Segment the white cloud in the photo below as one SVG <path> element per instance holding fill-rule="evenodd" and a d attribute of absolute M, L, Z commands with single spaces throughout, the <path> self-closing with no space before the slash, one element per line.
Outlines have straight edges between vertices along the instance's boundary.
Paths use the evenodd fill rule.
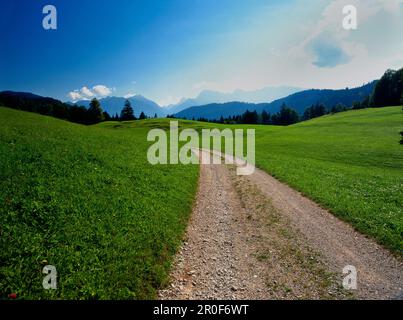
<path fill-rule="evenodd" d="M 354 33 L 358 33 L 367 26 L 376 23 L 376 18 L 381 14 L 385 14 L 389 16 L 399 16 L 401 13 L 400 8 L 403 3 L 403 0 L 334 0 L 322 11 L 322 17 L 307 37 L 298 45 L 292 48 L 289 53 L 295 58 L 308 59 L 314 64 L 318 66 L 316 60 L 332 58 L 327 54 L 323 57 L 318 57 L 318 50 L 312 50 L 312 43 L 318 44 L 324 42 L 324 46 L 331 41 L 334 52 L 339 52 L 340 59 L 340 63 L 335 63 L 335 61 L 331 61 L 324 63 L 334 67 L 340 64 L 346 63 L 348 59 L 342 57 L 351 57 L 351 59 L 366 59 L 369 54 L 368 49 L 365 43 L 354 37 Z M 352 5 L 357 8 L 358 22 L 358 31 L 351 31 L 345 30 L 342 26 L 342 22 L 344 18 L 343 9 L 347 5 Z M 327 41 L 321 41 L 326 38 Z M 324 49 L 324 53 L 328 53 Z"/>
<path fill-rule="evenodd" d="M 72 101 L 77 101 L 83 99 L 81 95 L 78 90 L 74 90 L 76 91 L 69 92 L 68 96 L 69 96 Z"/>
<path fill-rule="evenodd" d="M 101 85 L 97 85 L 91 88 L 90 90 L 87 86 L 83 86 L 81 89 L 72 91 L 68 93 L 69 98 L 73 101 L 84 100 L 89 100 L 95 97 L 100 98 L 105 97 L 109 95 L 114 91 L 115 91 L 115 88 L 108 88 L 107 86 Z"/>
<path fill-rule="evenodd" d="M 92 98 L 94 97 L 94 93 L 88 88 L 85 86 L 81 88 L 80 93 L 82 96 L 88 99 Z"/>
<path fill-rule="evenodd" d="M 84 86 L 79 90 L 75 90 L 68 93 L 68 95 L 73 101 L 82 100 L 88 100 L 94 97 L 95 96 L 94 94 L 88 87 Z"/>
<path fill-rule="evenodd" d="M 261 83 L 265 86 L 287 85 L 306 88 L 338 88 L 358 86 L 364 83 L 379 78 L 389 67 L 400 68 L 399 63 L 403 46 L 403 13 L 403 1 L 359 0 L 334 1 L 323 0 L 324 6 L 320 8 L 314 6 L 307 8 L 305 14 L 303 8 L 309 6 L 305 0 L 299 2 L 302 10 L 295 10 L 295 23 L 301 22 L 301 28 L 290 27 L 281 33 L 283 41 L 275 39 L 275 35 L 270 34 L 273 40 L 268 45 L 254 45 L 266 54 L 262 57 L 255 53 L 249 53 L 253 56 L 243 64 L 239 63 L 237 73 L 242 75 L 239 87 L 244 89 L 250 84 L 257 86 Z M 358 18 L 358 30 L 346 31 L 342 24 L 344 16 L 342 10 L 345 4 L 353 4 L 357 6 Z M 279 50 L 283 49 L 283 54 L 279 56 L 270 54 L 269 50 L 264 51 L 265 46 L 268 50 L 272 46 Z M 399 10 L 391 12 L 391 7 L 399 6 Z M 257 41 L 261 41 L 261 37 L 256 36 Z M 220 73 L 224 74 L 224 70 L 220 67 Z M 221 77 L 217 71 L 216 79 Z M 234 83 L 237 74 L 232 77 Z"/>
<path fill-rule="evenodd" d="M 95 94 L 96 95 L 100 97 L 104 97 L 109 95 L 111 94 L 113 89 L 107 87 L 103 85 L 97 85 L 92 88 Z"/>

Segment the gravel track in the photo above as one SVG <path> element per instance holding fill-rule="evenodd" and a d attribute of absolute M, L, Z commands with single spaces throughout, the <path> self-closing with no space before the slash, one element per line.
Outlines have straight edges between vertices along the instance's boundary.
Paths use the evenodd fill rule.
<path fill-rule="evenodd" d="M 291 188 L 258 169 L 250 176 L 237 176 L 234 166 L 224 165 L 201 165 L 199 187 L 196 202 L 188 226 L 183 244 L 175 259 L 171 276 L 171 285 L 159 292 L 159 299 L 209 299 L 348 299 L 352 298 L 365 299 L 398 299 L 403 297 L 403 259 L 393 256 L 390 252 L 354 230 L 352 227 Z M 343 275 L 342 270 L 347 265 L 354 265 L 358 273 L 358 289 L 347 291 L 341 288 Z M 207 151 L 200 151 L 200 157 L 206 156 Z"/>

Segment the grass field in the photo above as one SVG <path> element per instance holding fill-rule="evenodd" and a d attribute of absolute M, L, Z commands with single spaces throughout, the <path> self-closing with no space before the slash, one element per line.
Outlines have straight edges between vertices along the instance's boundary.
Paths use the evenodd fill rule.
<path fill-rule="evenodd" d="M 171 259 L 183 233 L 196 189 L 198 173 L 198 166 L 152 166 L 147 163 L 146 155 L 149 144 L 145 141 L 148 130 L 155 127 L 169 128 L 169 118 L 123 123 L 103 123 L 97 126 L 85 127 L 29 113 L 0 108 L 0 298 L 14 291 L 22 298 L 75 298 L 90 299 L 153 298 L 157 288 L 164 284 Z M 362 232 L 373 237 L 399 255 L 403 253 L 403 146 L 399 145 L 399 133 L 403 128 L 403 115 L 401 106 L 345 112 L 327 116 L 288 127 L 256 126 L 235 126 L 231 128 L 256 128 L 256 160 L 259 167 L 302 192 L 354 226 Z M 59 275 L 59 290 L 53 292 L 42 290 L 42 260 L 57 267 Z M 226 126 L 188 121 L 180 121 L 181 126 L 199 129 Z"/>
<path fill-rule="evenodd" d="M 172 256 L 182 237 L 197 186 L 198 166 L 150 166 L 147 161 L 146 128 L 126 130 L 107 130 L 102 128 L 81 126 L 38 115 L 0 107 L 0 300 L 13 291 L 22 299 L 139 299 L 155 297 L 155 290 L 167 281 L 167 274 Z M 43 264 L 55 265 L 58 272 L 58 291 L 47 291 L 42 288 Z"/>
<path fill-rule="evenodd" d="M 403 146 L 399 144 L 399 132 L 403 130 L 403 116 L 402 107 L 381 108 L 349 111 L 333 115 L 329 115 L 287 127 L 239 125 L 229 127 L 243 129 L 254 128 L 256 132 L 256 165 L 262 169 L 293 187 L 330 210 L 339 217 L 349 222 L 358 230 L 377 239 L 380 243 L 390 248 L 398 254 L 403 255 Z M 180 121 L 181 128 L 193 128 L 199 131 L 204 128 L 226 128 L 226 125 L 185 121 Z M 151 128 L 156 127 L 169 128 L 169 119 L 142 121 L 141 126 Z M 121 127 L 132 128 L 134 123 L 124 123 Z M 112 127 L 111 122 L 101 125 Z"/>

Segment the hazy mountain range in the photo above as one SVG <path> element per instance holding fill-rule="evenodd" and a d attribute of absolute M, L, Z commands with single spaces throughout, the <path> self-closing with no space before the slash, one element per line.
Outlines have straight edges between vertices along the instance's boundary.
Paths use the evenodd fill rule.
<path fill-rule="evenodd" d="M 175 114 L 175 117 L 181 118 L 192 119 L 205 118 L 211 120 L 219 119 L 222 115 L 225 118 L 230 116 L 239 115 L 247 111 L 245 110 L 262 112 L 264 110 L 272 114 L 278 112 L 283 104 L 295 109 L 299 114 L 303 114 L 306 108 L 314 104 L 319 103 L 331 107 L 337 104 L 342 104 L 350 108 L 354 102 L 360 102 L 372 93 L 376 84 L 376 80 L 372 82 L 357 88 L 337 90 L 324 90 L 314 89 L 301 91 L 282 98 L 269 103 L 262 103 L 256 104 L 240 102 L 214 103 L 205 105 L 190 107 Z"/>
<path fill-rule="evenodd" d="M 148 117 L 153 117 L 156 113 L 158 117 L 164 117 L 169 114 L 175 114 L 190 107 L 214 103 L 222 103 L 235 101 L 255 103 L 262 102 L 270 102 L 276 99 L 287 96 L 292 93 L 300 91 L 302 89 L 291 87 L 268 87 L 254 91 L 237 90 L 231 93 L 224 93 L 207 90 L 203 91 L 195 98 L 182 99 L 178 104 L 170 105 L 166 107 L 161 107 L 155 102 L 140 95 L 136 95 L 128 99 L 132 104 L 136 117 L 143 111 Z M 99 100 L 103 109 L 111 115 L 120 114 L 126 100 L 126 98 L 120 97 L 107 97 L 99 99 Z M 82 100 L 74 102 L 74 104 L 88 107 L 91 100 Z M 73 104 L 71 101 L 69 104 Z"/>
<path fill-rule="evenodd" d="M 257 103 L 266 103 L 281 98 L 302 90 L 301 88 L 281 86 L 279 87 L 266 87 L 258 90 L 252 91 L 237 90 L 231 93 L 225 93 L 208 90 L 202 91 L 196 98 L 182 99 L 182 101 L 177 104 L 167 106 L 168 112 L 170 114 L 174 114 L 191 107 L 205 105 L 215 103 L 224 103 L 236 101 L 238 102 Z"/>

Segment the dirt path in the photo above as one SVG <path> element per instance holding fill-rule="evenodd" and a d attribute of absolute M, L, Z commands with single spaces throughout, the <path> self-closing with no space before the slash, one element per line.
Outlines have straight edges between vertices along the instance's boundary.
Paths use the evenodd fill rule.
<path fill-rule="evenodd" d="M 160 299 L 341 299 L 345 298 L 390 299 L 402 298 L 403 278 L 403 263 L 377 244 L 355 231 L 348 225 L 286 185 L 281 183 L 259 169 L 253 175 L 241 177 L 236 175 L 235 168 L 224 165 L 201 165 L 199 188 L 196 203 L 189 224 L 184 243 L 176 258 L 172 273 L 172 282 L 169 288 L 161 291 L 159 295 Z M 358 290 L 347 291 L 342 288 L 343 268 L 348 265 L 356 266 L 358 274 Z M 206 152 L 201 152 L 201 156 L 205 156 Z"/>

